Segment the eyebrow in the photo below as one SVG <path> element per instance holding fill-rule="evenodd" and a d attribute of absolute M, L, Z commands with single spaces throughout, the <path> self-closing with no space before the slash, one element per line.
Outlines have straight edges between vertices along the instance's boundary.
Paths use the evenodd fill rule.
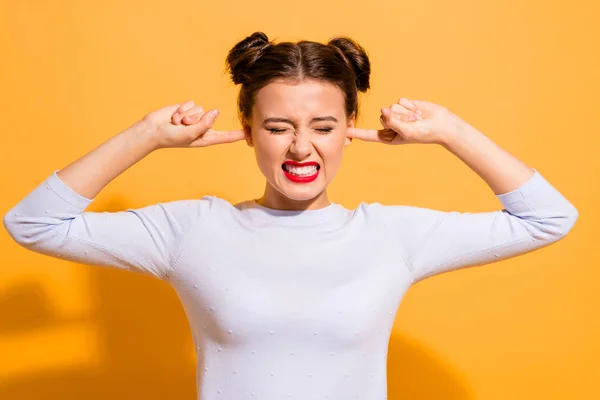
<path fill-rule="evenodd" d="M 273 117 L 272 118 L 268 118 L 263 121 L 263 125 L 264 124 L 271 122 L 279 122 L 288 123 L 292 125 L 294 125 L 293 121 L 285 118 Z M 316 117 L 311 120 L 311 124 L 313 122 L 329 121 L 336 122 L 337 124 L 338 120 L 335 117 L 331 116 L 323 116 L 321 117 Z"/>

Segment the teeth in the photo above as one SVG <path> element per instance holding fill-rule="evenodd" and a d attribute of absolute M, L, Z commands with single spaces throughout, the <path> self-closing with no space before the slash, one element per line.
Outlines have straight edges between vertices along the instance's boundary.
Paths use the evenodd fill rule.
<path fill-rule="evenodd" d="M 294 175 L 301 176 L 309 176 L 315 174 L 317 171 L 317 166 L 296 167 L 288 164 L 284 164 L 284 169 L 285 167 L 286 171 Z"/>

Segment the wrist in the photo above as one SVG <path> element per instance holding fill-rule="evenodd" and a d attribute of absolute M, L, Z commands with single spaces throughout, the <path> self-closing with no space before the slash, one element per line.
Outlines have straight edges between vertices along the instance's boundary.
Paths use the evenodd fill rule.
<path fill-rule="evenodd" d="M 438 144 L 444 147 L 449 150 L 454 147 L 458 143 L 464 141 L 466 136 L 467 136 L 473 132 L 474 128 L 456 115 L 452 115 L 448 124 L 447 123 L 448 129 L 440 136 Z"/>
<path fill-rule="evenodd" d="M 124 135 L 128 138 L 128 143 L 146 153 L 150 153 L 161 148 L 160 144 L 157 138 L 156 129 L 153 125 L 142 119 L 131 126 L 122 133 Z"/>
<path fill-rule="evenodd" d="M 144 118 L 133 125 L 127 130 L 131 132 L 132 136 L 138 140 L 140 145 L 145 148 L 150 152 L 163 148 L 158 138 L 158 130 L 156 126 L 149 121 Z"/>

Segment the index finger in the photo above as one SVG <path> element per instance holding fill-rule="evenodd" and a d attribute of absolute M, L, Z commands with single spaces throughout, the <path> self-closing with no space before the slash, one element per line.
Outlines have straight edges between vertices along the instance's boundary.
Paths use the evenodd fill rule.
<path fill-rule="evenodd" d="M 243 130 L 228 130 L 226 131 L 215 131 L 215 134 L 219 135 L 219 138 L 223 138 L 222 143 L 230 143 L 238 141 L 243 140 L 246 138 L 245 131 Z"/>
<path fill-rule="evenodd" d="M 349 138 L 356 138 L 361 140 L 368 141 L 382 142 L 381 137 L 385 130 L 372 129 L 352 128 L 348 128 L 347 133 Z"/>
<path fill-rule="evenodd" d="M 227 143 L 231 143 L 245 139 L 245 135 L 244 130 L 234 130 L 220 131 L 209 129 L 209 130 L 200 136 L 200 137 L 190 144 L 190 146 L 220 144 Z"/>

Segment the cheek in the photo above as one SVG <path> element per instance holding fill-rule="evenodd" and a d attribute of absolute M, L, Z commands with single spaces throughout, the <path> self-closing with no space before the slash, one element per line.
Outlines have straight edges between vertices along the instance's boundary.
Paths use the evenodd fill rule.
<path fill-rule="evenodd" d="M 323 140 L 316 143 L 315 142 L 315 146 L 322 155 L 328 154 L 326 155 L 333 157 L 340 157 L 343 152 L 344 148 L 345 138 L 341 135 L 336 135 L 334 136 L 327 137 Z"/>
<path fill-rule="evenodd" d="M 344 148 L 344 142 L 336 139 L 337 140 L 326 143 L 327 144 L 323 143 L 320 147 L 317 147 L 317 150 L 324 163 L 325 170 L 329 174 L 335 173 L 339 168 L 342 159 Z"/>
<path fill-rule="evenodd" d="M 266 173 L 274 167 L 279 167 L 279 163 L 283 162 L 289 149 L 292 144 L 286 137 L 272 137 L 267 137 L 254 138 L 253 142 L 256 160 L 261 170 Z M 330 136 L 316 137 L 312 143 L 314 151 L 311 157 L 319 159 L 325 166 L 328 170 L 336 170 L 341 161 L 344 149 L 345 135 L 341 135 L 335 134 Z"/>
<path fill-rule="evenodd" d="M 277 138 L 267 138 L 267 140 L 263 140 L 255 141 L 254 144 L 255 157 L 260 168 L 265 173 L 267 169 L 272 168 L 275 163 L 280 162 L 285 155 L 287 147 L 285 145 L 282 141 L 274 140 Z"/>

